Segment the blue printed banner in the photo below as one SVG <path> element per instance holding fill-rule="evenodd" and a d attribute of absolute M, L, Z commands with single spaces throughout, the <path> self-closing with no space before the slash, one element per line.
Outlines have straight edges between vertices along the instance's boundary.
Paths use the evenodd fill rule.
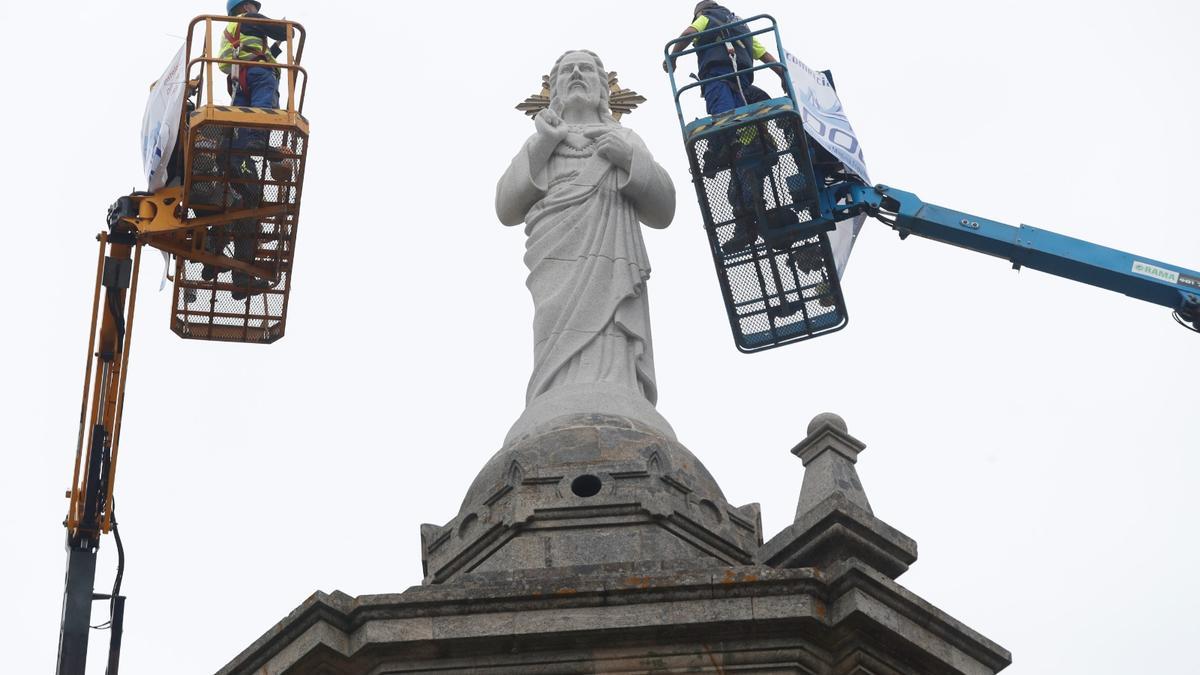
<path fill-rule="evenodd" d="M 836 92 L 825 74 L 811 69 L 790 52 L 784 51 L 784 58 L 793 87 L 800 105 L 804 126 L 809 135 L 844 164 L 847 169 L 862 178 L 865 183 L 870 183 L 861 146 L 845 113 Z"/>
<path fill-rule="evenodd" d="M 861 178 L 865 183 L 870 184 L 861 146 L 847 117 L 837 94 L 826 75 L 810 68 L 794 55 L 784 49 L 783 58 L 795 93 L 801 108 L 800 112 L 806 132 L 844 165 L 847 170 Z M 865 220 L 865 216 L 860 216 L 839 222 L 836 229 L 828 234 L 839 278 L 843 275 L 856 237 Z"/>
<path fill-rule="evenodd" d="M 162 75 L 152 86 L 143 117 L 141 136 L 142 156 L 149 190 L 154 191 L 164 186 L 167 180 L 168 162 L 176 143 L 186 88 L 187 55 L 185 47 L 181 47 Z"/>

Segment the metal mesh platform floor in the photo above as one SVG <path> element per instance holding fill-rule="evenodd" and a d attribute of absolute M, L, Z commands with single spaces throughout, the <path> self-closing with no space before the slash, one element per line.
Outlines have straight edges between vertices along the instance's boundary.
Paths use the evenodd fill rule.
<path fill-rule="evenodd" d="M 814 230 L 813 224 L 820 219 L 818 191 L 807 142 L 799 116 L 788 110 L 775 115 L 725 127 L 715 126 L 711 132 L 688 142 L 688 153 L 713 258 L 737 347 L 744 352 L 753 352 L 833 332 L 847 325 L 847 315 L 826 232 Z"/>
<path fill-rule="evenodd" d="M 189 159 L 185 177 L 185 205 L 189 219 L 205 218 L 216 223 L 189 233 L 190 249 L 210 256 L 208 263 L 177 255 L 171 329 L 183 338 L 268 343 L 284 335 L 307 140 L 307 136 L 290 126 L 242 126 L 212 121 L 200 123 L 189 131 Z M 220 222 L 220 214 L 231 214 L 228 222 Z"/>

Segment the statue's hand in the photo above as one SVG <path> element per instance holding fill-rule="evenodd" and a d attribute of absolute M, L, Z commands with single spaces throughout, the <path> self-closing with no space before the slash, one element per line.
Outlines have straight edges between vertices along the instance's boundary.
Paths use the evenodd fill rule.
<path fill-rule="evenodd" d="M 614 166 L 629 172 L 631 168 L 634 148 L 625 129 L 616 129 L 609 132 L 602 137 L 597 144 L 596 153 Z"/>
<path fill-rule="evenodd" d="M 535 118 L 535 128 L 540 140 L 551 142 L 555 146 L 565 138 L 569 129 L 557 112 L 550 108 L 546 108 L 539 112 Z"/>

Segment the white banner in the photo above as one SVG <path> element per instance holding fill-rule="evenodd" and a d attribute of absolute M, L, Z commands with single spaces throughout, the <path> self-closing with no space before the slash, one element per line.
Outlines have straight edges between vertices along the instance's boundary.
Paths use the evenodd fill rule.
<path fill-rule="evenodd" d="M 844 111 L 836 92 L 824 73 L 814 71 L 789 52 L 785 51 L 784 58 L 795 93 L 802 108 L 801 112 L 805 128 L 809 135 L 844 164 L 846 168 L 870 184 L 861 147 Z"/>
<path fill-rule="evenodd" d="M 186 87 L 186 47 L 181 47 L 163 74 L 152 86 L 143 117 L 141 137 L 143 162 L 149 191 L 154 191 L 163 187 L 167 182 L 168 163 L 176 143 Z"/>
<path fill-rule="evenodd" d="M 785 50 L 783 56 L 792 85 L 801 108 L 800 112 L 806 133 L 842 163 L 848 171 L 858 176 L 866 183 L 870 182 L 861 147 L 834 88 L 825 74 L 811 69 L 795 56 Z M 840 278 L 843 274 L 856 237 L 865 219 L 865 215 L 839 222 L 836 230 L 830 233 L 829 238 Z"/>

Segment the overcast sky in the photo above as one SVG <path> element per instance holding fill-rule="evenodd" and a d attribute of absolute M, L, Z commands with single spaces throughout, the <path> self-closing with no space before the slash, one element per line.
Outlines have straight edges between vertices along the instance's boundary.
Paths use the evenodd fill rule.
<path fill-rule="evenodd" d="M 565 48 L 591 48 L 648 102 L 626 119 L 673 177 L 680 199 L 673 227 L 645 233 L 654 269 L 650 290 L 661 411 L 737 505 L 760 501 L 767 538 L 791 522 L 803 472 L 790 452 L 814 413 L 836 410 L 868 448 L 857 465 L 877 516 L 919 541 L 920 559 L 899 582 L 1014 653 L 1013 674 L 1181 672 L 1194 658 L 1200 567 L 1196 391 L 1200 337 L 1176 327 L 1168 310 L 914 237 L 903 243 L 883 224 L 866 225 L 843 283 L 851 324 L 832 336 L 746 357 L 734 348 L 701 225 L 667 81 L 659 68 L 662 46 L 688 23 L 693 2 L 334 3 L 293 1 L 262 7 L 307 26 L 311 143 L 287 337 L 271 347 L 182 341 L 168 330 L 169 293 L 154 293 L 161 264 L 145 255 L 116 491 L 127 556 L 123 673 L 206 673 L 218 669 L 317 589 L 357 595 L 400 591 L 421 581 L 418 524 L 451 520 L 467 487 L 521 411 L 533 351 L 521 229 L 500 227 L 493 210 L 494 184 L 533 126 L 515 109 Z M 781 22 L 785 44 L 812 67 L 832 69 L 874 178 L 936 203 L 1016 225 L 1022 222 L 1196 269 L 1200 267 L 1200 231 L 1191 201 L 1200 177 L 1198 4 L 1184 1 L 828 2 L 734 4 L 742 16 L 769 11 Z M 50 672 L 54 662 L 65 560 L 62 524 L 72 464 L 98 232 L 110 201 L 143 184 L 138 135 L 147 88 L 175 53 L 191 16 L 220 5 L 141 1 L 1 4 L 5 66 L 0 192 L 8 212 L 4 265 L 3 466 L 0 470 L 0 570 L 6 589 L 0 628 L 11 673 Z M 103 542 L 96 589 L 110 586 L 115 560 L 111 536 Z M 92 632 L 93 661 L 102 660 L 108 634 Z"/>

